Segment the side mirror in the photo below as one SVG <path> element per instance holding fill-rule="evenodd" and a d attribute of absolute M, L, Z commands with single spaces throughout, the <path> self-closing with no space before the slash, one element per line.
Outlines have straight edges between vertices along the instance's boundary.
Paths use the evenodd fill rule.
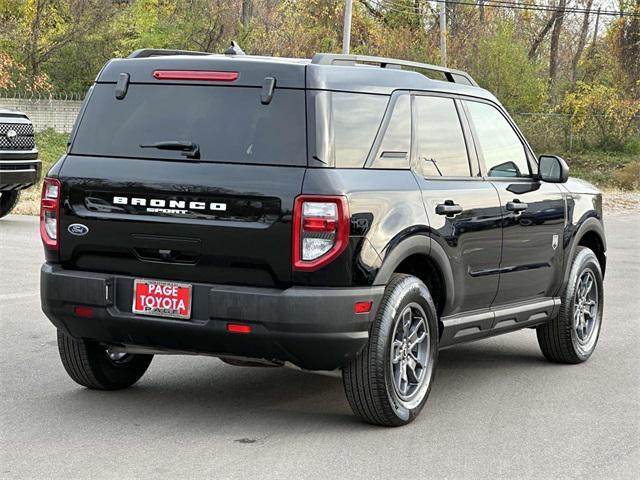
<path fill-rule="evenodd" d="M 551 183 L 564 183 L 568 180 L 569 174 L 569 168 L 565 160 L 558 156 L 552 155 L 541 155 L 539 158 L 539 163 L 538 176 L 540 180 Z"/>

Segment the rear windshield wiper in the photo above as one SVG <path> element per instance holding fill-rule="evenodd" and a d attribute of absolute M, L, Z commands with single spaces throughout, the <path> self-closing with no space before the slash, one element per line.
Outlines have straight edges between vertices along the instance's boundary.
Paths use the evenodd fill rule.
<path fill-rule="evenodd" d="M 149 144 L 139 144 L 140 148 L 154 148 L 162 150 L 166 150 L 179 151 L 188 158 L 199 159 L 200 157 L 199 145 L 197 143 L 186 141 L 162 141 Z"/>

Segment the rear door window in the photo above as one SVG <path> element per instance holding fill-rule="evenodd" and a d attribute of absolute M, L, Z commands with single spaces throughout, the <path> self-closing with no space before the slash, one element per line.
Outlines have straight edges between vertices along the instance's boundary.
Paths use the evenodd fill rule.
<path fill-rule="evenodd" d="M 459 116 L 453 99 L 441 97 L 417 96 L 414 98 L 416 113 L 416 120 L 417 168 L 419 173 L 425 176 L 442 176 L 465 177 L 471 176 L 465 140 Z"/>
<path fill-rule="evenodd" d="M 115 99 L 115 84 L 96 84 L 77 131 L 70 153 L 85 155 L 169 159 L 186 159 L 179 151 L 140 148 L 141 144 L 172 141 L 193 142 L 199 146 L 201 161 L 232 163 L 291 165 L 306 166 L 306 120 L 304 90 L 277 89 L 270 104 L 264 106 L 260 100 L 260 88 L 243 87 L 181 85 L 159 85 L 130 84 L 125 99 Z"/>

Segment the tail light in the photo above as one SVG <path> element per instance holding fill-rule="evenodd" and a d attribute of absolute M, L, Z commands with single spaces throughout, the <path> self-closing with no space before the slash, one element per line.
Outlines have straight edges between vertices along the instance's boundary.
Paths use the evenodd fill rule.
<path fill-rule="evenodd" d="M 293 242 L 293 270 L 311 271 L 321 268 L 337 257 L 346 247 L 348 243 L 350 222 L 347 202 L 345 197 L 339 196 L 324 196 L 304 195 L 296 198 L 294 209 Z"/>
<path fill-rule="evenodd" d="M 59 246 L 59 229 L 60 195 L 60 184 L 59 180 L 52 178 L 44 178 L 41 200 L 40 223 L 40 232 L 43 243 L 46 248 L 53 250 L 58 250 Z"/>
<path fill-rule="evenodd" d="M 237 80 L 239 76 L 239 73 L 234 71 L 198 71 L 176 70 L 157 70 L 153 72 L 154 79 L 163 80 L 189 80 L 212 81 L 222 81 L 231 82 Z"/>

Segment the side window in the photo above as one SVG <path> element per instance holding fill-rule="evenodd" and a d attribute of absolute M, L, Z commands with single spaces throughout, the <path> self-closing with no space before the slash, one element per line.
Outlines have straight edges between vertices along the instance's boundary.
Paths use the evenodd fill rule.
<path fill-rule="evenodd" d="M 390 120 L 384 133 L 384 136 L 372 165 L 373 168 L 401 169 L 408 169 L 409 165 L 411 138 L 411 118 L 410 95 L 402 95 L 396 100 Z"/>
<path fill-rule="evenodd" d="M 414 98 L 416 113 L 416 118 L 417 168 L 419 173 L 426 176 L 470 176 L 468 156 L 462 128 L 455 104 L 453 99 L 440 97 L 418 96 Z"/>
<path fill-rule="evenodd" d="M 465 101 L 476 133 L 476 139 L 489 177 L 523 177 L 530 176 L 530 169 L 523 144 L 512 127 L 502 114 L 494 107 L 485 103 Z"/>
<path fill-rule="evenodd" d="M 334 166 L 338 168 L 362 168 L 368 156 L 384 115 L 389 100 L 389 96 L 325 91 L 308 91 L 308 104 L 312 107 L 311 111 L 313 116 L 309 119 L 308 126 L 309 138 L 316 139 L 310 146 L 310 156 L 329 166 Z"/>
<path fill-rule="evenodd" d="M 388 101 L 388 97 L 372 95 L 331 92 L 332 102 L 332 115 L 335 144 L 336 168 L 362 168 L 374 140 L 382 119 Z"/>

